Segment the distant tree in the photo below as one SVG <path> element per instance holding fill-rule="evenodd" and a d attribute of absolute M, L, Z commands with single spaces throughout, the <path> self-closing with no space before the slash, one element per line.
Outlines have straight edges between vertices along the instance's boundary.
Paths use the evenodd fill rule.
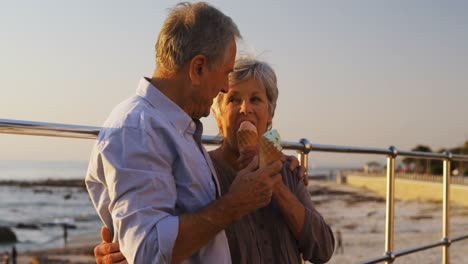
<path fill-rule="evenodd" d="M 407 158 L 406 158 L 402 160 L 404 164 L 408 165 L 413 164 L 414 164 L 414 171 L 423 173 L 421 172 L 429 173 L 431 163 L 432 162 L 428 159 Z M 410 150 L 413 150 L 411 151 L 426 152 L 432 152 L 432 150 L 429 146 L 421 145 L 417 145 L 417 146 Z"/>
<path fill-rule="evenodd" d="M 439 160 L 435 160 L 437 161 L 432 161 L 430 166 L 430 170 L 431 174 L 436 175 L 442 175 L 443 173 L 443 162 Z M 440 149 L 435 152 L 442 153 L 443 153 L 447 151 L 447 149 L 443 148 Z"/>
<path fill-rule="evenodd" d="M 467 162 L 457 161 L 452 163 L 452 169 L 458 169 L 459 173 L 463 175 L 468 175 L 468 164 Z M 468 155 L 468 141 L 465 141 L 464 145 L 457 147 L 456 147 L 449 149 L 450 152 L 454 154 Z"/>
<path fill-rule="evenodd" d="M 439 161 L 432 161 L 428 159 L 406 158 L 401 161 L 409 168 L 413 163 L 412 167 L 414 167 L 414 171 L 422 173 L 422 172 L 434 174 L 439 175 L 443 174 L 443 162 Z M 464 141 L 464 145 L 448 149 L 442 148 L 437 151 L 438 153 L 449 152 L 455 154 L 468 155 L 468 141 Z M 468 175 L 468 162 L 454 161 L 451 165 L 451 170 L 457 169 L 461 174 Z M 432 152 L 431 147 L 424 145 L 418 145 L 412 149 L 412 151 L 425 152 Z"/>

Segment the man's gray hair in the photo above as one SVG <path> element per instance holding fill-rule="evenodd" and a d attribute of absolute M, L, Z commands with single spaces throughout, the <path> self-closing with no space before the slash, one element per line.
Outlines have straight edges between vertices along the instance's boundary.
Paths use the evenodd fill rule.
<path fill-rule="evenodd" d="M 259 82 L 259 83 L 265 90 L 268 100 L 269 110 L 272 117 L 274 116 L 277 100 L 279 94 L 276 75 L 271 66 L 267 63 L 256 59 L 252 56 L 244 56 L 236 60 L 233 72 L 230 73 L 229 78 L 229 85 L 230 87 L 239 83 L 247 80 L 252 77 Z M 216 115 L 221 114 L 220 109 L 220 105 L 226 95 L 226 94 L 220 92 L 214 100 L 212 108 Z"/>
<path fill-rule="evenodd" d="M 156 44 L 156 67 L 161 67 L 167 71 L 172 72 L 177 72 L 185 63 L 189 61 L 195 56 L 200 54 L 205 55 L 208 59 L 209 66 L 215 68 L 225 61 L 229 48 L 229 42 L 241 37 L 240 33 L 235 23 L 230 18 L 214 7 L 204 2 L 190 3 L 184 2 L 178 4 L 171 10 L 160 31 Z"/>

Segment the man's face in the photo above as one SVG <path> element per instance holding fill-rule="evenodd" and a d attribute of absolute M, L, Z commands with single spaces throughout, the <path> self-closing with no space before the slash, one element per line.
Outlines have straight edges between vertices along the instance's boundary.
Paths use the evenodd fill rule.
<path fill-rule="evenodd" d="M 221 63 L 218 67 L 210 69 L 210 67 L 205 67 L 206 71 L 201 79 L 201 85 L 196 93 L 193 97 L 194 103 L 193 101 L 194 108 L 191 117 L 197 119 L 208 116 L 210 113 L 210 109 L 214 98 L 221 92 L 227 92 L 228 88 L 229 78 L 229 73 L 232 72 L 234 66 L 236 51 L 236 45 L 235 40 L 232 40 L 228 48 L 228 53 L 225 57 L 225 61 Z"/>

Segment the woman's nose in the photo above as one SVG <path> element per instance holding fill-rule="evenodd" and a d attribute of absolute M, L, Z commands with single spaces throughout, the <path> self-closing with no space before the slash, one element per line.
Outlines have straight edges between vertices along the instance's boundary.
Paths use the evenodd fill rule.
<path fill-rule="evenodd" d="M 246 100 L 243 100 L 241 105 L 240 112 L 246 114 L 247 114 L 252 112 L 252 108 L 250 103 Z"/>

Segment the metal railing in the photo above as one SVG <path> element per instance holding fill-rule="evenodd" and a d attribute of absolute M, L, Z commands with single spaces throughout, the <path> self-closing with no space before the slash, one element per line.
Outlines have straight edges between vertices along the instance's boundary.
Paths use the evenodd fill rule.
<path fill-rule="evenodd" d="M 426 182 L 439 183 L 443 182 L 443 174 L 438 175 L 432 174 L 410 173 L 398 173 L 398 171 L 395 175 L 396 179 L 402 179 L 418 181 Z M 382 171 L 383 172 L 365 172 L 365 170 L 343 170 L 339 172 L 343 175 L 346 175 L 356 173 L 360 173 L 367 176 L 374 177 L 386 177 L 386 173 Z M 468 185 L 468 178 L 464 175 L 456 175 L 458 176 L 451 175 L 451 184 Z"/>
<path fill-rule="evenodd" d="M 374 258 L 359 262 L 359 264 L 368 264 L 384 262 L 391 263 L 399 257 L 436 247 L 442 247 L 442 264 L 450 264 L 450 253 L 449 248 L 452 243 L 468 239 L 468 234 L 452 238 L 449 233 L 450 221 L 450 205 L 451 161 L 468 161 L 468 155 L 456 155 L 448 152 L 444 153 L 439 153 L 408 151 L 399 150 L 392 146 L 388 149 L 380 148 L 372 148 L 345 146 L 313 144 L 306 139 L 302 139 L 298 142 L 281 141 L 283 149 L 294 150 L 298 151 L 298 158 L 307 169 L 308 165 L 308 156 L 310 151 L 323 152 L 386 155 L 387 159 L 386 202 L 385 248 L 383 256 Z M 394 211 L 395 189 L 395 160 L 397 156 L 439 160 L 443 160 L 443 203 L 442 238 L 440 241 L 398 251 L 394 251 Z M 72 125 L 13 120 L 4 119 L 0 119 L 0 133 L 44 136 L 78 138 L 95 139 L 99 133 L 100 127 Z M 218 145 L 222 141 L 217 137 L 204 135 L 202 138 L 203 143 L 209 145 Z"/>

